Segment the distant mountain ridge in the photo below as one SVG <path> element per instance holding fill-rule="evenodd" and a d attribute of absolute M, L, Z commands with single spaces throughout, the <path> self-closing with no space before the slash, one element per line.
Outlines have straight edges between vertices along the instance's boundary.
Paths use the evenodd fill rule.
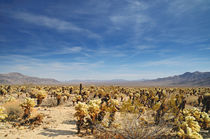
<path fill-rule="evenodd" d="M 171 76 L 172 77 L 159 78 L 151 80 L 138 80 L 130 81 L 121 79 L 107 80 L 71 80 L 65 83 L 73 84 L 77 84 L 82 83 L 89 85 L 93 84 L 98 85 L 111 85 L 130 86 L 209 86 L 210 88 L 210 72 L 201 72 L 197 71 L 195 72 L 187 72 L 183 74 L 179 75 Z"/>
<path fill-rule="evenodd" d="M 186 72 L 183 74 L 170 77 L 162 78 L 154 79 L 156 80 L 146 81 L 154 84 L 165 84 L 171 86 L 209 86 L 210 88 L 210 72 L 201 72 L 198 71 L 194 72 Z"/>
<path fill-rule="evenodd" d="M 54 79 L 43 78 L 33 77 L 27 76 L 17 72 L 10 72 L 12 73 L 4 74 L 0 74 L 0 84 L 56 84 L 60 83 L 60 82 Z"/>
<path fill-rule="evenodd" d="M 197 71 L 195 72 L 187 72 L 183 74 L 163 78 L 159 78 L 151 80 L 140 80 L 130 81 L 121 79 L 105 80 L 71 80 L 63 82 L 58 81 L 54 79 L 40 78 L 27 76 L 20 73 L 14 72 L 6 74 L 0 74 L 0 84 L 56 84 L 75 85 L 79 85 L 77 84 L 82 83 L 85 85 L 111 85 L 130 86 L 205 86 L 210 87 L 210 72 L 201 72 Z"/>

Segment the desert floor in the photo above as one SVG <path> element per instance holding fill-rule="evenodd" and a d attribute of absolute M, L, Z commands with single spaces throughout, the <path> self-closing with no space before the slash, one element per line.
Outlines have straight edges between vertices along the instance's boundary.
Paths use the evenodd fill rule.
<path fill-rule="evenodd" d="M 0 139 L 43 139 L 48 138 L 63 139 L 67 138 L 70 139 L 87 138 L 91 138 L 93 137 L 89 136 L 82 137 L 82 134 L 79 135 L 75 133 L 77 133 L 76 124 L 74 116 L 73 116 L 75 112 L 74 108 L 71 103 L 71 102 L 54 107 L 47 107 L 43 106 L 38 108 L 35 108 L 37 114 L 38 113 L 43 113 L 45 116 L 43 122 L 40 126 L 33 128 L 35 129 L 30 129 L 27 127 L 13 127 L 11 124 L 7 123 L 0 123 Z"/>

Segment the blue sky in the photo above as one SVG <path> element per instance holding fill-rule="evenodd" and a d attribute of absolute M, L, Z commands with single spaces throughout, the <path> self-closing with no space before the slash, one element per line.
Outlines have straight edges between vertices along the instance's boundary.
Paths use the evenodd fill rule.
<path fill-rule="evenodd" d="M 162 77 L 196 71 L 210 71 L 210 0 L 107 0 L 64 0 L 60 1 L 56 0 L 0 0 L 0 73 L 17 72 L 32 76 L 54 78 L 60 80 L 83 79 L 95 79 L 99 80 L 118 79 L 136 80 L 139 79 L 150 79 Z"/>

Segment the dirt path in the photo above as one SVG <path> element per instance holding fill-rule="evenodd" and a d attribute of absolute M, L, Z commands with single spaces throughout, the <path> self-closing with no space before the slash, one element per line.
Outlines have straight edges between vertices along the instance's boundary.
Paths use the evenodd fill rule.
<path fill-rule="evenodd" d="M 65 138 L 72 139 L 77 139 L 81 138 L 75 133 L 77 132 L 76 127 L 75 121 L 73 115 L 75 112 L 73 107 L 71 105 L 70 107 L 64 106 L 57 106 L 59 107 L 45 108 L 43 107 L 38 109 L 37 111 L 46 115 L 43 124 L 33 129 L 20 129 L 14 128 L 10 125 L 8 124 L 0 125 L 0 138 L 2 139 L 6 138 L 7 139 L 43 139 L 47 138 L 60 139 L 67 139 Z"/>

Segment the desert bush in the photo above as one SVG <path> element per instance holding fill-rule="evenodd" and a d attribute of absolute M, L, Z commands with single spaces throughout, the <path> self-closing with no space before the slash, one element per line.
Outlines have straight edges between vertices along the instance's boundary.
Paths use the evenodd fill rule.
<path fill-rule="evenodd" d="M 110 138 L 117 139 L 147 139 L 158 138 L 162 138 L 165 136 L 172 136 L 167 134 L 170 133 L 172 129 L 173 128 L 169 127 L 167 123 L 163 122 L 158 124 L 158 125 L 151 123 L 147 123 L 147 121 L 145 119 L 141 118 L 138 119 L 134 118 L 125 118 L 120 126 L 120 127 L 113 126 L 109 128 L 105 128 L 102 126 L 97 126 L 97 131 L 94 136 L 101 139 L 101 138 L 106 139 Z"/>
<path fill-rule="evenodd" d="M 56 100 L 52 98 L 47 98 L 49 99 L 45 99 L 45 102 L 44 100 L 42 105 L 48 107 L 53 107 L 57 106 L 57 100 Z"/>
<path fill-rule="evenodd" d="M 168 133 L 170 133 L 171 128 L 169 127 L 167 127 L 167 123 L 163 122 L 158 124 L 150 124 L 145 121 L 144 120 L 140 118 L 140 119 L 129 120 L 125 121 L 125 122 L 122 129 L 119 134 L 126 138 L 139 139 L 157 138 L 164 135 Z"/>
<path fill-rule="evenodd" d="M 187 97 L 186 101 L 188 102 L 186 103 L 192 106 L 197 106 L 198 104 L 198 97 L 196 96 L 189 96 L 190 97 Z"/>
<path fill-rule="evenodd" d="M 23 114 L 23 110 L 20 105 L 20 102 L 18 101 L 10 101 L 4 104 L 4 105 L 7 116 L 8 114 L 7 120 L 10 121 L 16 121 L 20 118 L 21 118 Z"/>
<path fill-rule="evenodd" d="M 33 128 L 33 127 L 41 125 L 43 122 L 44 115 L 42 114 L 37 114 L 34 116 L 30 117 L 30 118 L 25 120 L 20 123 L 20 125 L 26 125 L 31 127 L 29 128 Z"/>

